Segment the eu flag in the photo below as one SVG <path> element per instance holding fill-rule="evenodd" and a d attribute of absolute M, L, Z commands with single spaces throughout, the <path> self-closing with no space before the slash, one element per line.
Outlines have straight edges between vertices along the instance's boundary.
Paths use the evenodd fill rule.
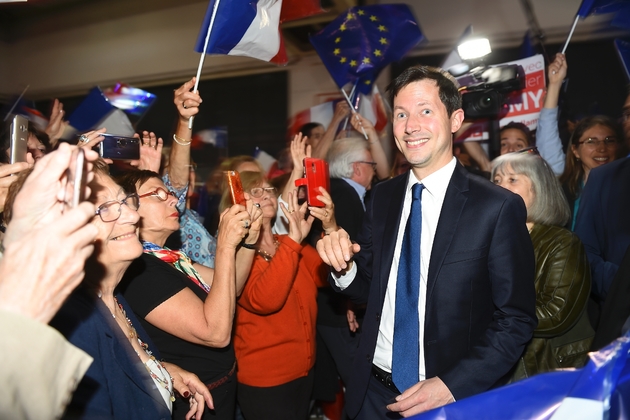
<path fill-rule="evenodd" d="M 579 17 L 584 18 L 592 14 L 601 14 L 617 12 L 626 7 L 630 5 L 630 0 L 583 0 L 577 14 Z"/>
<path fill-rule="evenodd" d="M 424 37 L 408 6 L 400 4 L 388 4 L 384 5 L 355 6 L 340 15 L 322 30 L 310 37 L 310 41 L 337 85 L 341 88 L 348 83 L 356 83 L 358 92 L 366 94 L 370 92 L 374 81 L 382 69 L 392 62 L 400 60 L 408 51 L 419 43 Z"/>

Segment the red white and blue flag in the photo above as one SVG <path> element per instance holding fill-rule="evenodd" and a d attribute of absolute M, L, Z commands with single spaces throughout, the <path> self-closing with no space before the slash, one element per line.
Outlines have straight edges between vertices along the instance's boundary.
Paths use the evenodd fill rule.
<path fill-rule="evenodd" d="M 212 0 L 209 4 L 195 47 L 196 52 L 203 53 L 205 40 L 214 14 L 214 19 L 206 52 L 208 54 L 213 54 L 245 56 L 279 64 L 287 64 L 287 57 L 279 27 L 282 4 L 282 0 Z M 213 14 L 216 3 L 218 8 Z"/>

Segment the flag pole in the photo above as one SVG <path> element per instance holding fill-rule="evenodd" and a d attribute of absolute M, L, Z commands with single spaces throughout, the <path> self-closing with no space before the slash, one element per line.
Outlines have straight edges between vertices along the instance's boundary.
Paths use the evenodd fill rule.
<path fill-rule="evenodd" d="M 197 71 L 195 84 L 194 87 L 193 92 L 197 92 L 200 79 L 201 72 L 204 62 L 209 41 L 211 33 L 217 12 L 220 0 L 215 0 L 213 10 L 205 40 L 198 67 Z M 188 124 L 188 128 L 192 131 L 194 116 L 190 116 Z"/>
<path fill-rule="evenodd" d="M 354 94 L 355 90 L 357 86 L 358 80 L 356 81 L 351 91 L 350 96 L 351 98 Z M 344 123 L 343 129 L 344 131 L 346 130 L 349 119 L 349 117 L 346 117 Z M 343 91 L 343 88 L 342 89 Z"/>
<path fill-rule="evenodd" d="M 22 98 L 25 94 L 28 89 L 29 89 L 30 85 L 30 84 L 25 87 L 25 88 L 19 96 L 8 112 L 3 121 L 7 121 L 8 118 L 11 114 L 15 108 L 19 103 Z"/>
<path fill-rule="evenodd" d="M 349 105 L 354 114 L 355 111 L 356 112 L 347 94 L 343 88 L 340 89 Z M 361 124 L 361 129 L 364 136 L 367 141 L 368 139 L 368 137 L 366 132 L 362 125 Z"/>
<path fill-rule="evenodd" d="M 561 52 L 564 55 L 567 48 L 571 38 L 573 34 L 579 19 L 579 15 L 576 15 L 576 17 L 573 24 L 567 39 Z"/>

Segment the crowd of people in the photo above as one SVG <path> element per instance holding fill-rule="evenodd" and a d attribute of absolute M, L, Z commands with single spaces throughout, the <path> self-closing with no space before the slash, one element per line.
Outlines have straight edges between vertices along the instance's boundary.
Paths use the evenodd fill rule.
<path fill-rule="evenodd" d="M 630 329 L 627 279 L 630 274 L 630 223 L 624 212 L 630 198 L 630 161 L 626 158 L 630 131 L 630 95 L 623 111 L 623 126 L 606 116 L 590 116 L 577 123 L 565 148 L 558 133 L 558 97 L 568 66 L 560 53 L 548 67 L 548 90 L 536 135 L 519 122 L 501 128 L 501 156 L 491 161 L 476 144 L 464 147 L 490 179 L 471 174 L 454 155 L 453 137 L 462 130 L 465 118 L 457 82 L 445 71 L 427 66 L 412 66 L 391 82 L 390 127 L 380 134 L 371 122 L 340 101 L 328 127 L 312 121 L 295 134 L 272 178 L 253 157 L 239 156 L 227 159 L 209 177 L 206 196 L 196 212 L 188 199 L 194 186 L 190 149 L 192 133 L 188 123 L 203 104 L 192 79 L 173 92 L 177 121 L 167 159 L 162 159 L 164 141 L 149 132 L 138 133 L 141 157 L 115 176 L 93 149 L 103 138 L 104 128 L 82 134 L 75 146 L 59 140 L 65 123 L 63 105 L 56 99 L 47 132 L 30 129 L 27 162 L 0 165 L 0 208 L 3 222 L 0 267 L 0 327 L 5 338 L 0 353 L 6 364 L 0 408 L 1 418 L 306 419 L 316 402 L 329 409 L 328 418 L 381 419 L 406 417 L 545 372 L 585 365 L 589 351 L 601 348 Z M 324 206 L 313 206 L 295 186 L 308 156 L 327 160 L 330 173 L 330 191 L 320 187 L 318 198 Z M 86 200 L 73 207 L 69 169 L 81 153 L 86 157 Z M 240 173 L 246 203 L 234 203 L 222 177 L 225 170 Z M 384 149 L 391 132 L 399 153 L 389 159 Z"/>

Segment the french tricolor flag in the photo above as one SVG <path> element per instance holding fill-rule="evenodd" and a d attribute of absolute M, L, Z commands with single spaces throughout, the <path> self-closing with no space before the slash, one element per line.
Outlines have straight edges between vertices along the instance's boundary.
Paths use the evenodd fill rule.
<path fill-rule="evenodd" d="M 287 64 L 287 57 L 279 27 L 282 4 L 282 0 L 211 0 L 208 7 L 195 47 L 196 52 L 203 53 L 205 40 L 209 30 L 211 31 L 206 54 L 212 54 L 246 56 L 278 64 Z"/>

